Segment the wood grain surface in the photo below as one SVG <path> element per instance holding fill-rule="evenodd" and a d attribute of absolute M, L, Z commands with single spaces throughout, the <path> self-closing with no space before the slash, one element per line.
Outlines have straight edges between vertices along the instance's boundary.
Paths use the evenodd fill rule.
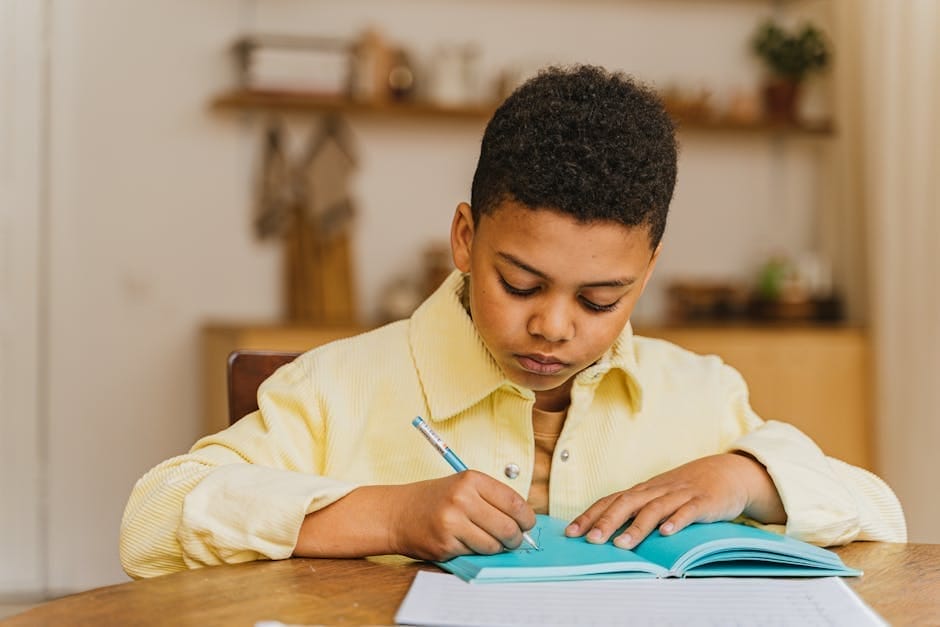
<path fill-rule="evenodd" d="M 289 624 L 318 625 L 394 625 L 394 615 L 418 569 L 438 570 L 430 564 L 388 560 L 293 559 L 273 562 L 262 562 L 212 567 L 96 589 L 49 602 L 1 622 L 6 627 L 45 625 L 147 626 L 152 625 L 204 626 L 252 626 L 260 620 L 276 620 Z M 848 565 L 864 570 L 864 577 L 846 580 L 869 605 L 892 625 L 940 625 L 940 545 L 856 543 L 836 550 Z"/>

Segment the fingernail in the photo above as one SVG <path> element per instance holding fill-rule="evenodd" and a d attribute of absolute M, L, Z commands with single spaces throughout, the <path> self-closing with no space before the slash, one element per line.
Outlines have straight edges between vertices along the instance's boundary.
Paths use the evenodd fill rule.
<path fill-rule="evenodd" d="M 633 545 L 632 537 L 630 535 L 625 533 L 615 538 L 614 543 L 617 547 L 631 549 Z"/>
<path fill-rule="evenodd" d="M 667 522 L 662 525 L 660 529 L 661 533 L 667 534 L 673 531 L 675 525 L 671 522 Z"/>
<path fill-rule="evenodd" d="M 566 535 L 577 535 L 579 532 L 579 527 L 576 523 L 572 523 L 566 528 L 566 532 L 565 530 Z"/>
<path fill-rule="evenodd" d="M 587 540 L 594 542 L 600 542 L 603 534 L 600 529 L 595 528 L 590 531 L 587 536 Z"/>

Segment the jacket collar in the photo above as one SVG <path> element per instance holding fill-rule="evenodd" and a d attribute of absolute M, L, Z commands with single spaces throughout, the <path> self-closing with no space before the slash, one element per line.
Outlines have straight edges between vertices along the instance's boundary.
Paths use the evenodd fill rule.
<path fill-rule="evenodd" d="M 471 407 L 502 387 L 533 399 L 532 392 L 513 383 L 507 379 L 486 347 L 469 315 L 461 303 L 460 296 L 466 278 L 456 269 L 443 283 L 412 315 L 409 328 L 409 342 L 419 379 L 423 388 L 432 421 L 446 420 Z M 604 356 L 576 376 L 575 385 L 595 385 L 610 372 L 620 373 L 624 377 L 628 396 L 635 412 L 639 411 L 643 393 L 637 375 L 638 368 L 634 351 L 632 329 L 629 323 Z"/>

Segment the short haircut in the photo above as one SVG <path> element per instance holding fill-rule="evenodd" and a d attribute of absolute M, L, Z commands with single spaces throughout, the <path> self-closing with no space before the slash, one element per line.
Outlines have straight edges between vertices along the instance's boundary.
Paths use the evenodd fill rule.
<path fill-rule="evenodd" d="M 674 124 L 654 91 L 621 73 L 612 73 L 598 67 L 581 65 L 568 68 L 548 67 L 519 87 L 500 105 L 486 127 L 471 190 L 472 217 L 475 223 L 506 201 L 516 201 L 531 209 L 551 209 L 568 214 L 583 223 L 611 220 L 628 226 L 648 226 L 652 249 L 661 241 L 676 179 L 677 149 Z"/>

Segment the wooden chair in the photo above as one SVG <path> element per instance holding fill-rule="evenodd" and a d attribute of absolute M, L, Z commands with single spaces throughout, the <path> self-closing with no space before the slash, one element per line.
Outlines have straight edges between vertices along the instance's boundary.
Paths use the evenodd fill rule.
<path fill-rule="evenodd" d="M 257 392 L 259 385 L 281 366 L 294 360 L 301 353 L 297 352 L 246 350 L 235 350 L 228 356 L 227 369 L 229 424 L 233 424 L 242 417 L 258 409 Z"/>

